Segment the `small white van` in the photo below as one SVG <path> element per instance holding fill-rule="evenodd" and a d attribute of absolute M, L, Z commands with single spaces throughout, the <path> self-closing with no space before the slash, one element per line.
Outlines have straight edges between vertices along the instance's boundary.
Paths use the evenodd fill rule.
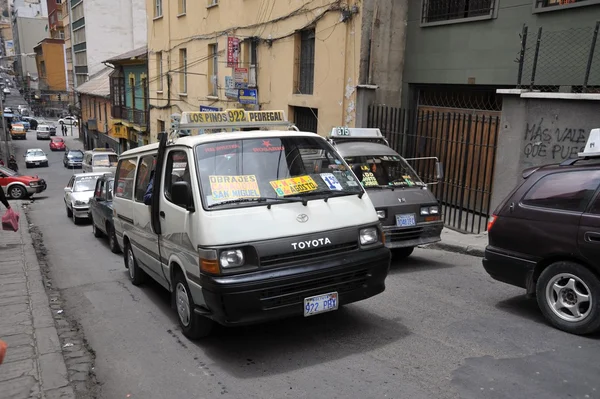
<path fill-rule="evenodd" d="M 84 152 L 84 155 L 82 165 L 82 171 L 85 173 L 115 173 L 118 160 L 118 156 L 113 149 L 97 148 Z"/>
<path fill-rule="evenodd" d="M 161 142 L 132 149 L 121 154 L 116 172 L 113 214 L 117 240 L 124 253 L 125 266 L 134 285 L 141 284 L 149 275 L 172 293 L 182 331 L 188 338 L 195 339 L 209 334 L 214 321 L 223 325 L 241 325 L 297 315 L 309 316 L 337 310 L 339 306 L 371 297 L 384 291 L 391 256 L 384 244 L 381 224 L 368 195 L 343 159 L 326 140 L 316 134 L 286 130 L 255 130 L 196 135 L 171 139 L 162 134 Z M 229 111 L 184 113 L 174 129 L 218 129 L 287 126 L 283 111 Z M 147 206 L 143 201 L 152 179 L 151 200 Z M 317 161 L 313 155 L 317 153 L 322 154 Z M 316 172 L 316 160 L 321 166 Z"/>

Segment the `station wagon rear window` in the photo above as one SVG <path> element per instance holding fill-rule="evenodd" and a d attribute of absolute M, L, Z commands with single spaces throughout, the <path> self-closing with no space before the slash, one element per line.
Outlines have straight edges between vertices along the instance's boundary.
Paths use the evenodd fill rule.
<path fill-rule="evenodd" d="M 318 138 L 290 136 L 291 137 L 235 140 L 198 145 L 195 149 L 203 201 L 209 207 L 239 199 L 263 198 L 265 202 L 288 198 L 306 198 L 333 193 L 352 195 L 362 192 L 360 184 L 338 155 L 332 150 L 326 142 Z"/>

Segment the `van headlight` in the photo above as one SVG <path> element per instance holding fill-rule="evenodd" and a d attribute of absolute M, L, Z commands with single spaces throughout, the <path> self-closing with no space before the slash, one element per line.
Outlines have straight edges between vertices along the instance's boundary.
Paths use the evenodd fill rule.
<path fill-rule="evenodd" d="M 379 219 L 385 219 L 386 217 L 386 211 L 384 210 L 376 210 L 377 215 Z"/>
<path fill-rule="evenodd" d="M 379 235 L 377 229 L 374 227 L 368 227 L 370 228 L 365 228 L 360 230 L 359 234 L 360 240 L 360 244 L 363 245 L 368 245 L 376 243 L 379 239 Z"/>
<path fill-rule="evenodd" d="M 439 213 L 439 207 L 437 206 L 430 206 L 426 207 L 421 207 L 421 209 L 420 213 L 422 216 L 433 215 L 438 215 Z"/>
<path fill-rule="evenodd" d="M 222 267 L 225 268 L 238 267 L 244 265 L 245 260 L 243 251 L 240 249 L 231 249 L 229 250 L 225 250 L 221 252 L 219 260 Z"/>

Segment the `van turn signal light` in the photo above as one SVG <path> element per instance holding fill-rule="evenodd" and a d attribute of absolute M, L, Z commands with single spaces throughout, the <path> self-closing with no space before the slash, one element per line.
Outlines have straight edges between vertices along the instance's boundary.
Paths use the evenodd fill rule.
<path fill-rule="evenodd" d="M 200 271 L 203 272 L 214 274 L 218 274 L 220 273 L 219 262 L 218 260 L 211 260 L 200 258 Z"/>

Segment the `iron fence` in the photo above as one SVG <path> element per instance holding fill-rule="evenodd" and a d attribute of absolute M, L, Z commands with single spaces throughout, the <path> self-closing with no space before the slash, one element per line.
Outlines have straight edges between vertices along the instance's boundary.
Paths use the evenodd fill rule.
<path fill-rule="evenodd" d="M 540 27 L 533 31 L 529 30 L 528 26 L 524 25 L 521 34 L 521 47 L 517 61 L 519 65 L 517 83 L 518 87 L 535 91 L 550 92 L 600 93 L 600 50 L 597 41 L 600 24 L 600 20 L 593 26 L 588 26 L 555 31 L 548 28 Z"/>
<path fill-rule="evenodd" d="M 426 183 L 435 182 L 429 187 L 437 198 L 442 208 L 442 217 L 447 227 L 464 232 L 479 234 L 487 229 L 487 221 L 491 212 L 490 206 L 499 122 L 499 116 L 470 112 L 440 112 L 394 108 L 382 105 L 371 105 L 368 114 L 368 127 L 379 128 L 392 147 L 405 158 L 414 158 L 437 157 L 444 167 L 444 177 L 436 185 L 436 164 L 429 159 L 411 161 L 411 165 Z"/>

